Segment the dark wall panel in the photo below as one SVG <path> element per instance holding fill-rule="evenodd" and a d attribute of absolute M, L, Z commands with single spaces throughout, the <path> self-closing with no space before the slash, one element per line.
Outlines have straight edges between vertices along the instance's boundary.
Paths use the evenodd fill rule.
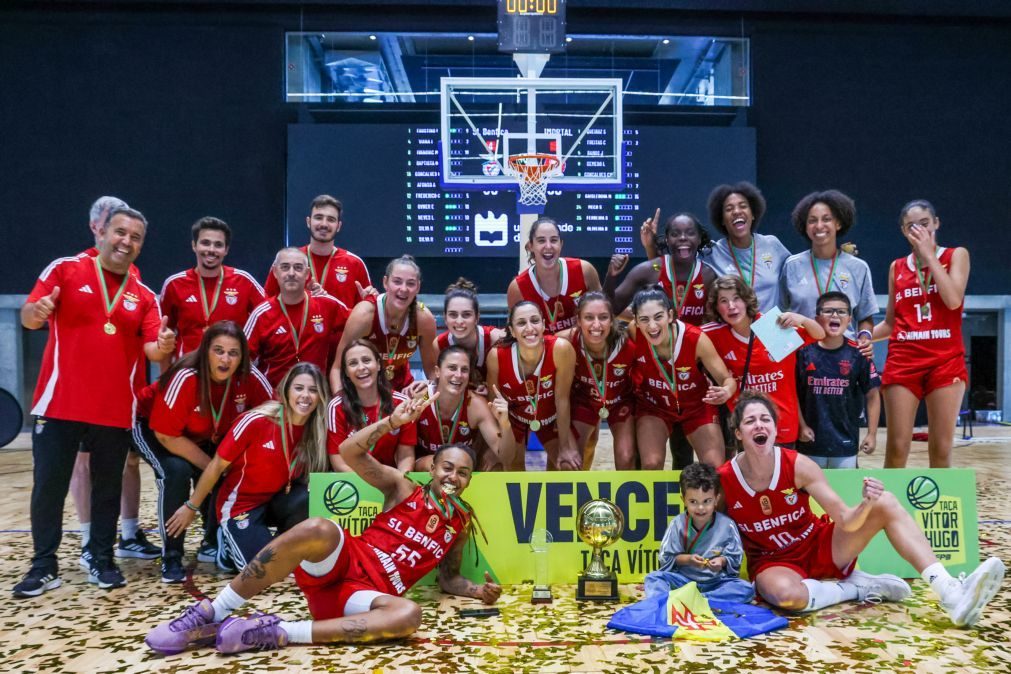
<path fill-rule="evenodd" d="M 22 262 L 0 275 L 0 293 L 27 292 L 40 269 L 52 257 L 77 251 L 91 244 L 86 210 L 96 196 L 114 193 L 145 213 L 150 223 L 148 239 L 138 262 L 146 281 L 157 290 L 165 276 L 192 262 L 188 226 L 201 215 L 217 215 L 232 224 L 236 236 L 231 263 L 262 273 L 265 267 L 260 250 L 275 248 L 282 235 L 286 111 L 282 102 L 283 28 L 231 20 L 223 25 L 214 18 L 179 15 L 39 16 L 0 22 L 0 61 L 3 65 L 4 100 L 0 120 L 3 129 L 0 198 L 4 204 L 2 230 L 5 240 L 17 243 Z"/>
<path fill-rule="evenodd" d="M 283 238 L 286 124 L 310 119 L 283 103 L 283 32 L 302 28 L 493 29 L 493 15 L 478 7 L 447 13 L 346 8 L 250 7 L 153 9 L 139 2 L 121 10 L 101 3 L 101 14 L 76 8 L 0 10 L 0 70 L 4 96 L 0 111 L 0 235 L 18 260 L 0 273 L 0 293 L 24 293 L 48 260 L 89 246 L 85 209 L 97 195 L 118 194 L 146 213 L 153 224 L 139 264 L 148 283 L 157 287 L 166 275 L 192 263 L 187 228 L 199 215 L 214 214 L 232 223 L 237 235 L 230 262 L 261 276 Z M 973 255 L 972 293 L 1011 293 L 1011 276 L 1005 272 L 1007 204 L 1011 196 L 1011 130 L 1005 115 L 1011 101 L 1003 81 L 1011 70 L 1011 24 L 1005 19 L 947 21 L 805 17 L 694 15 L 683 21 L 673 12 L 598 9 L 569 11 L 570 29 L 637 33 L 678 32 L 695 28 L 751 37 L 754 106 L 747 118 L 757 128 L 759 182 L 771 206 L 763 230 L 779 234 L 793 251 L 804 245 L 787 223 L 792 205 L 809 190 L 836 186 L 856 198 L 860 220 L 851 235 L 873 267 L 878 291 L 884 291 L 886 263 L 906 249 L 894 222 L 903 202 L 921 196 L 936 201 L 943 223 L 941 242 L 967 245 Z M 459 271 L 448 264 L 426 269 L 426 287 L 440 288 Z M 337 181 L 331 191 L 351 202 Z"/>

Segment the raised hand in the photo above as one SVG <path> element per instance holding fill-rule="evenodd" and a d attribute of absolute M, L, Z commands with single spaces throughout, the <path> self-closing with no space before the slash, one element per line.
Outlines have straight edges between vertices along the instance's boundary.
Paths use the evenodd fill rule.
<path fill-rule="evenodd" d="M 495 397 L 489 404 L 499 423 L 500 428 L 504 431 L 510 428 L 508 403 L 498 390 L 497 386 L 493 385 L 492 388 Z"/>
<path fill-rule="evenodd" d="M 33 318 L 39 322 L 45 322 L 56 309 L 56 303 L 60 294 L 60 286 L 55 286 L 50 294 L 40 298 L 34 303 L 32 314 Z"/>
<path fill-rule="evenodd" d="M 656 247 L 655 240 L 659 224 L 661 211 L 657 208 L 653 217 L 645 220 L 640 228 L 640 239 L 643 246 L 646 251 L 648 257 L 652 257 Z"/>
<path fill-rule="evenodd" d="M 370 285 L 367 287 L 363 288 L 359 282 L 355 280 L 355 285 L 358 292 L 360 298 L 364 300 L 370 296 L 374 297 L 378 297 L 379 293 L 377 289 Z"/>
<path fill-rule="evenodd" d="M 176 333 L 168 327 L 168 316 L 162 316 L 157 339 L 157 348 L 164 353 L 171 353 L 175 350 L 176 340 Z"/>
<path fill-rule="evenodd" d="M 629 261 L 629 256 L 626 254 L 614 254 L 611 258 L 607 271 L 608 276 L 617 277 L 625 268 Z"/>
<path fill-rule="evenodd" d="M 401 402 L 393 411 L 390 418 L 390 422 L 393 428 L 399 428 L 408 423 L 415 421 L 420 415 L 424 409 L 438 398 L 440 394 L 436 393 L 434 396 L 420 395 Z"/>

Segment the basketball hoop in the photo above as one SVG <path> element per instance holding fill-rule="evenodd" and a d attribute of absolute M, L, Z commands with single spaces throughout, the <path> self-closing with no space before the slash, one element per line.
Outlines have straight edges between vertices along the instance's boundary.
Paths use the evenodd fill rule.
<path fill-rule="evenodd" d="M 518 179 L 519 191 L 518 203 L 527 206 L 538 206 L 545 205 L 547 201 L 546 194 L 548 179 L 562 174 L 560 159 L 554 154 L 519 154 L 509 156 L 508 165 L 511 174 Z"/>

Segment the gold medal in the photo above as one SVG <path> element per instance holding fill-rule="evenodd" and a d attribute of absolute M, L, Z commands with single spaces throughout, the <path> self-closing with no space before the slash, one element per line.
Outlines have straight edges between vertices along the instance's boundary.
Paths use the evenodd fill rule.
<path fill-rule="evenodd" d="M 117 330 L 115 325 L 110 322 L 106 322 L 103 327 L 104 331 L 107 335 L 112 335 L 116 334 Z"/>
<path fill-rule="evenodd" d="M 529 422 L 529 427 L 531 431 L 536 432 L 540 430 L 541 424 L 539 420 L 535 419 Z"/>
<path fill-rule="evenodd" d="M 605 407 L 601 407 L 598 411 L 598 417 L 602 420 L 606 420 L 609 416 L 609 410 Z"/>
<path fill-rule="evenodd" d="M 388 365 L 385 369 L 385 375 L 388 380 L 393 381 L 395 374 L 395 370 L 393 365 Z"/>
<path fill-rule="evenodd" d="M 923 303 L 925 304 L 916 305 L 918 313 L 918 321 L 922 322 L 931 320 L 931 305 L 929 302 Z"/>

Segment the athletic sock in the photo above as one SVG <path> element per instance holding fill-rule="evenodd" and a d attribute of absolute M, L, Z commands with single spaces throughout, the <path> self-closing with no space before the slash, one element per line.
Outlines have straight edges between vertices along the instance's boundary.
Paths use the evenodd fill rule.
<path fill-rule="evenodd" d="M 232 611 L 242 606 L 247 601 L 233 590 L 229 583 L 212 602 L 214 610 L 214 622 L 220 622 L 230 615 Z"/>
<path fill-rule="evenodd" d="M 809 597 L 807 606 L 800 611 L 805 612 L 817 610 L 847 601 L 855 600 L 858 596 L 857 589 L 854 585 L 835 581 L 819 581 L 805 578 L 802 582 L 808 590 Z"/>
<path fill-rule="evenodd" d="M 302 621 L 292 621 L 294 622 L 280 621 L 279 626 L 287 633 L 289 643 L 309 644 L 313 643 L 312 636 L 312 627 L 313 621 L 309 620 Z"/>
<path fill-rule="evenodd" d="M 924 569 L 921 576 L 931 587 L 935 594 L 943 600 L 944 594 L 952 584 L 953 578 L 943 565 L 939 562 L 935 562 Z"/>
<path fill-rule="evenodd" d="M 82 550 L 86 548 L 90 542 L 91 522 L 82 522 L 80 526 L 82 541 Z"/>
<path fill-rule="evenodd" d="M 139 525 L 139 518 L 132 518 L 130 519 L 121 519 L 121 538 L 124 540 L 129 540 L 136 537 Z"/>

